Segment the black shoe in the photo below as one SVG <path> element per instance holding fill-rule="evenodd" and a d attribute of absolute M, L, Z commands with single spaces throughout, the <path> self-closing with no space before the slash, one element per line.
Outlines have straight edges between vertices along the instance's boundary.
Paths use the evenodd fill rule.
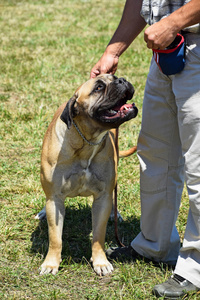
<path fill-rule="evenodd" d="M 116 260 L 121 262 L 125 262 L 128 261 L 128 262 L 132 261 L 132 262 L 136 260 L 136 259 L 141 260 L 147 263 L 153 263 L 154 266 L 163 269 L 167 268 L 169 271 L 169 269 L 173 270 L 176 264 L 176 261 L 168 262 L 157 262 L 152 259 L 147 258 L 141 255 L 137 252 L 129 245 L 130 246 L 120 247 L 113 247 L 109 248 L 106 252 L 108 259 L 112 260 Z"/>
<path fill-rule="evenodd" d="M 157 296 L 158 297 L 164 297 L 164 299 L 177 299 L 181 298 L 185 295 L 190 291 L 198 291 L 199 289 L 190 282 L 182 277 L 176 274 L 174 274 L 165 282 L 161 284 L 156 285 L 153 289 L 153 294 Z"/>
<path fill-rule="evenodd" d="M 134 261 L 136 258 L 141 257 L 131 246 L 126 246 L 124 247 L 113 247 L 109 248 L 106 252 L 107 257 L 112 260 L 117 260 L 121 261 L 132 260 Z"/>

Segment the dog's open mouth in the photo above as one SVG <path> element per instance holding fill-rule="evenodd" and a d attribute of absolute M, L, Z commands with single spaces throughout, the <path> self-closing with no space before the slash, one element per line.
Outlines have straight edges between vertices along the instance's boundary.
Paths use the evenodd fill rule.
<path fill-rule="evenodd" d="M 135 105 L 134 103 L 132 104 L 126 104 L 118 105 L 112 108 L 107 110 L 104 112 L 104 116 L 101 117 L 104 117 L 106 119 L 120 118 L 124 118 L 125 117 L 129 114 L 133 112 L 135 109 Z"/>
<path fill-rule="evenodd" d="M 131 104 L 126 103 L 126 99 L 121 99 L 113 106 L 104 110 L 100 111 L 99 110 L 98 116 L 101 121 L 111 123 L 120 121 L 120 123 L 123 122 L 127 121 L 135 117 L 136 117 L 138 111 L 134 104 L 135 103 Z"/>

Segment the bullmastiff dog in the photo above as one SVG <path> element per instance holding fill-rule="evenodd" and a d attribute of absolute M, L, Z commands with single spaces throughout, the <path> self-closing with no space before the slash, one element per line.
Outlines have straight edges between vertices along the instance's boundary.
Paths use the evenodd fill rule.
<path fill-rule="evenodd" d="M 110 130 L 119 126 L 126 121 L 136 117 L 138 111 L 134 104 L 127 104 L 126 102 L 131 99 L 134 93 L 134 88 L 129 82 L 122 78 L 118 78 L 112 75 L 99 75 L 99 76 L 86 82 L 78 88 L 70 100 L 59 107 L 53 118 L 44 137 L 41 159 L 41 181 L 43 189 L 46 195 L 46 213 L 48 225 L 49 239 L 49 247 L 47 255 L 41 267 L 41 274 L 45 274 L 49 273 L 56 274 L 58 270 L 61 259 L 63 223 L 65 214 L 65 207 L 64 202 L 66 197 L 87 196 L 93 195 L 92 216 L 92 229 L 93 233 L 91 261 L 95 272 L 99 275 L 105 275 L 110 273 L 114 270 L 111 264 L 107 259 L 104 250 L 104 246 L 107 223 L 112 207 L 112 194 L 116 183 L 117 169 L 117 157 L 114 140 L 115 134 L 115 130 Z"/>

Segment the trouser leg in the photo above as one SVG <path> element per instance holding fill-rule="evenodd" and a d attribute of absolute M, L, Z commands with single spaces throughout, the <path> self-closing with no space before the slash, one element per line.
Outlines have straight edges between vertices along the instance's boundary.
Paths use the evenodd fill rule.
<path fill-rule="evenodd" d="M 164 159 L 159 159 L 164 148 L 161 147 L 158 153 L 154 152 L 156 147 L 153 141 L 160 142 L 160 136 L 151 136 L 153 131 L 158 127 L 158 131 L 162 133 L 162 143 L 167 135 L 165 130 L 166 110 L 161 113 L 161 108 L 157 112 L 164 117 L 157 122 L 157 116 L 154 112 L 150 122 L 145 121 L 148 113 L 148 104 L 149 106 L 149 113 L 152 113 L 152 103 L 155 103 L 153 88 L 157 89 L 155 94 L 161 100 L 163 96 L 161 89 L 162 87 L 166 92 L 166 102 L 171 103 L 170 107 L 175 111 L 173 105 L 174 101 L 170 102 L 167 91 L 167 81 L 163 87 L 161 77 L 154 79 L 159 81 L 154 86 L 151 81 L 147 80 L 147 87 L 145 97 L 142 129 L 139 139 L 139 156 L 141 163 L 141 201 L 142 205 L 141 228 L 141 233 L 133 240 L 132 244 L 133 248 L 141 254 L 154 259 L 167 261 L 173 259 L 175 252 L 178 252 L 178 236 L 174 225 L 177 216 L 182 186 L 182 182 L 183 160 L 180 153 L 180 145 L 181 143 L 185 161 L 185 180 L 188 191 L 190 207 L 183 245 L 180 251 L 175 269 L 175 273 L 184 277 L 200 288 L 200 112 L 200 35 L 194 35 L 190 34 L 186 36 L 188 43 L 186 58 L 186 67 L 181 73 L 171 77 L 171 86 L 168 87 L 173 92 L 176 103 L 177 110 L 176 112 L 178 125 L 175 126 L 176 130 L 171 127 L 168 128 L 178 136 L 177 131 L 179 131 L 180 139 L 171 140 L 171 147 L 167 148 L 169 156 L 165 155 Z M 166 180 L 163 169 L 170 169 L 174 166 L 174 174 L 167 172 Z M 160 182 L 163 183 L 163 190 L 166 193 L 162 195 L 160 189 L 161 185 Z M 168 209 L 174 205 L 174 214 Z M 155 73 L 152 66 L 150 76 Z M 171 125 L 176 123 L 169 119 Z M 153 152 L 153 157 L 150 153 L 150 147 Z M 156 201 L 156 190 L 159 195 Z M 152 121 L 155 127 L 150 126 Z M 171 149 L 173 144 L 176 149 Z M 174 160 L 170 153 L 174 154 Z M 165 236 L 165 231 L 168 227 L 167 233 Z M 156 104 L 156 109 L 160 106 Z M 169 166 L 166 167 L 164 162 Z"/>
<path fill-rule="evenodd" d="M 143 107 L 143 117 L 142 126 L 138 142 L 138 155 L 141 167 L 141 182 L 141 232 L 132 242 L 132 246 L 138 253 L 156 261 L 175 262 L 179 252 L 180 245 L 179 236 L 175 226 L 181 198 L 183 186 L 183 172 L 184 160 L 182 154 L 177 121 L 177 110 L 174 95 L 172 92 L 172 84 L 171 79 L 161 73 L 153 60 L 152 63 L 146 85 Z"/>
<path fill-rule="evenodd" d="M 200 35 L 194 35 L 190 34 L 186 36 L 188 43 L 187 55 L 186 60 L 187 62 L 184 73 L 174 78 L 174 90 L 177 99 L 178 117 L 180 135 L 183 151 L 185 158 L 185 179 L 189 197 L 189 203 L 190 205 L 185 235 L 182 248 L 181 248 L 176 267 L 175 272 L 193 283 L 200 288 Z M 183 85 L 182 82 L 187 82 L 187 85 Z"/>

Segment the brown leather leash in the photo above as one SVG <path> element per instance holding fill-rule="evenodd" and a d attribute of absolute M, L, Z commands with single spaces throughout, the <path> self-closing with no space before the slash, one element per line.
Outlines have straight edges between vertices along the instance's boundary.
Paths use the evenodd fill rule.
<path fill-rule="evenodd" d="M 117 213 L 117 181 L 115 186 L 114 193 L 114 211 L 115 227 L 115 237 L 117 242 L 120 248 L 121 247 L 125 247 L 125 245 L 120 241 L 118 233 L 118 228 L 117 224 L 118 220 Z M 118 142 L 119 132 L 119 128 L 116 129 L 115 145 L 117 156 L 117 162 L 119 158 L 119 151 Z"/>

